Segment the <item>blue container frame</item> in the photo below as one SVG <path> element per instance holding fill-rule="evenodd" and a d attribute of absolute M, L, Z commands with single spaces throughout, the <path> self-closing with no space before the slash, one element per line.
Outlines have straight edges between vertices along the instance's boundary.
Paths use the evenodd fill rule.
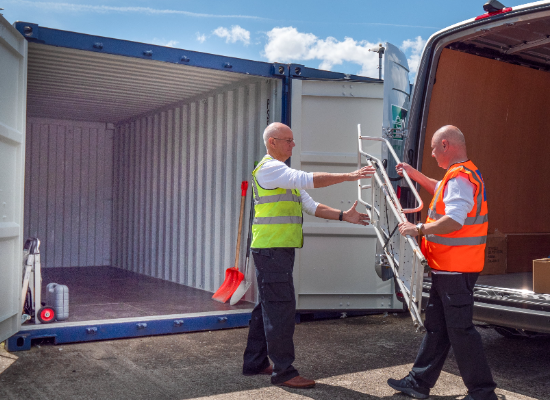
<path fill-rule="evenodd" d="M 216 70 L 270 78 L 280 79 L 282 84 L 281 109 L 281 122 L 291 126 L 291 79 L 303 79 L 378 83 L 383 82 L 378 79 L 315 69 L 299 64 L 268 63 L 155 45 L 42 27 L 37 24 L 24 22 L 15 22 L 14 27 L 30 42 L 53 46 L 106 54 L 153 60 Z M 137 318 L 132 321 L 112 321 L 106 320 L 96 324 L 76 323 L 70 326 L 63 324 L 22 326 L 20 331 L 6 341 L 6 350 L 11 351 L 29 350 L 33 340 L 39 339 L 52 338 L 56 344 L 127 338 L 243 327 L 249 326 L 251 312 L 240 313 L 218 313 L 214 315 L 193 315 L 180 318 L 152 317 L 147 319 Z M 341 312 L 328 312 L 332 315 L 340 316 Z M 297 314 L 297 323 L 301 318 Z"/>
<path fill-rule="evenodd" d="M 38 339 L 53 339 L 55 344 L 95 341 L 181 333 L 204 331 L 244 327 L 248 326 L 251 316 L 251 312 L 246 312 L 226 314 L 222 313 L 204 315 L 170 316 L 170 318 L 154 317 L 150 319 L 138 318 L 134 321 L 115 321 L 104 320 L 99 323 L 92 321 L 88 323 L 78 323 L 78 325 L 64 326 L 65 324 L 59 326 L 47 324 L 22 326 L 21 330 L 5 341 L 5 349 L 10 352 L 26 350 L 30 350 L 32 341 Z"/>
<path fill-rule="evenodd" d="M 291 126 L 291 90 L 290 79 L 339 80 L 379 83 L 383 81 L 378 79 L 315 69 L 296 64 L 269 63 L 168 47 L 124 40 L 41 27 L 37 24 L 19 21 L 14 23 L 14 27 L 30 42 L 79 50 L 167 62 L 177 64 L 264 77 L 281 79 L 283 88 L 281 122 Z"/>

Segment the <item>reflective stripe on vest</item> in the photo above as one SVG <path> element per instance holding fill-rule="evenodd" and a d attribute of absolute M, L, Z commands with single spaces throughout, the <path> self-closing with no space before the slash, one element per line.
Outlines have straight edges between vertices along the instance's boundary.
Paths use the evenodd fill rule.
<path fill-rule="evenodd" d="M 488 222 L 488 216 L 487 214 L 485 215 L 481 215 L 473 217 L 466 217 L 464 224 L 465 225 L 472 225 L 481 224 L 487 222 Z M 435 212 L 434 210 L 430 209 L 428 211 L 428 217 L 437 221 L 438 220 L 444 216 Z"/>
<path fill-rule="evenodd" d="M 484 182 L 476 166 L 470 161 L 465 162 L 453 165 L 446 173 L 435 193 L 429 208 L 426 223 L 437 221 L 444 216 L 445 206 L 443 199 L 446 186 L 449 180 L 461 175 L 466 176 L 476 188 L 474 194 L 474 205 L 469 213 L 461 229 L 446 235 L 425 235 L 422 241 L 422 251 L 432 269 L 456 272 L 479 272 L 483 269 L 485 258 L 485 248 L 488 224 L 488 216 Z"/>
<path fill-rule="evenodd" d="M 258 217 L 254 218 L 254 224 L 302 224 L 302 217 L 292 216 L 279 216 L 277 217 Z"/>
<path fill-rule="evenodd" d="M 448 246 L 456 246 L 477 245 L 486 244 L 486 236 L 474 237 L 457 237 L 459 238 L 451 237 L 447 237 L 435 235 L 426 235 L 426 240 L 432 243 L 441 244 Z"/>
<path fill-rule="evenodd" d="M 255 216 L 253 221 L 252 230 L 253 237 L 251 245 L 252 248 L 302 247 L 303 243 L 302 222 L 303 222 L 301 198 L 299 190 L 283 189 L 279 188 L 273 189 L 265 189 L 260 186 L 256 179 L 256 174 L 266 161 L 273 160 L 272 156 L 266 155 L 258 165 L 252 174 L 253 177 L 252 182 L 255 206 Z"/>

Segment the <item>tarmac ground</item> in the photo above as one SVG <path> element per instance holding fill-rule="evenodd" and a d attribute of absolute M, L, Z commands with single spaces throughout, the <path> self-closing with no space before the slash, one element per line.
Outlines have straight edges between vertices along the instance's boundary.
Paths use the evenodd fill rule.
<path fill-rule="evenodd" d="M 66 345 L 55 345 L 46 342 L 32 347 L 30 351 L 8 353 L 0 345 L 0 399 L 155 399 L 310 399 L 323 400 L 346 399 L 380 399 L 403 400 L 410 398 L 392 390 L 386 383 L 388 377 L 401 378 L 409 372 L 423 335 L 414 331 L 409 314 L 391 314 L 305 322 L 297 325 L 295 335 L 296 357 L 295 365 L 303 376 L 317 380 L 316 388 L 299 390 L 272 386 L 268 376 L 245 377 L 241 374 L 242 358 L 247 336 L 248 329 L 236 329 L 110 341 L 91 342 Z M 502 337 L 492 329 L 478 329 L 482 336 L 487 357 L 498 385 L 497 394 L 501 400 L 550 399 L 550 339 L 510 339 Z M 439 380 L 431 393 L 431 399 L 444 400 L 461 399 L 467 394 L 451 351 Z"/>

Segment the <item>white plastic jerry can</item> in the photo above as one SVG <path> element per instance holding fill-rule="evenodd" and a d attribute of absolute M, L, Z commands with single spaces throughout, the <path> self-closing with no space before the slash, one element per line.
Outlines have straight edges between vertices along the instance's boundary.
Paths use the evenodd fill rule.
<path fill-rule="evenodd" d="M 55 312 L 56 320 L 61 321 L 68 319 L 69 315 L 69 290 L 66 285 L 62 285 L 55 283 L 51 283 L 46 286 L 46 304 L 54 309 Z"/>

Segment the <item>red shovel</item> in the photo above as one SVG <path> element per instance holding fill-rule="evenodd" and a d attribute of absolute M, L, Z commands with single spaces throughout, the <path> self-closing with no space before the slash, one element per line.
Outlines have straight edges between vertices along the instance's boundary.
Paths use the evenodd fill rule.
<path fill-rule="evenodd" d="M 243 215 L 246 195 L 248 187 L 248 182 L 244 180 L 241 184 L 241 191 L 242 189 L 238 234 L 237 241 L 235 262 L 233 267 L 226 269 L 225 280 L 218 290 L 214 294 L 212 298 L 217 301 L 225 303 L 229 300 L 244 278 L 244 274 L 238 270 L 238 266 L 240 247 Z"/>

